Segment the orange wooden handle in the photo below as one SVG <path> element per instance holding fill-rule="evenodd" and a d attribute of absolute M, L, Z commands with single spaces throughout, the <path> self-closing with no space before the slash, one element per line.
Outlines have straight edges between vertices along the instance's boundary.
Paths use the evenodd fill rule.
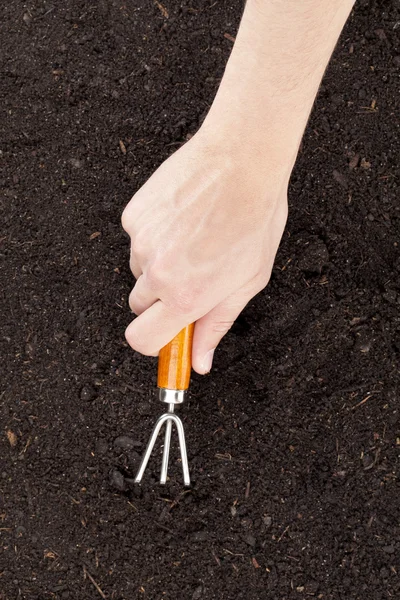
<path fill-rule="evenodd" d="M 158 387 L 176 390 L 187 390 L 189 386 L 191 367 L 191 358 L 194 323 L 186 327 L 169 343 L 160 350 L 158 364 Z"/>

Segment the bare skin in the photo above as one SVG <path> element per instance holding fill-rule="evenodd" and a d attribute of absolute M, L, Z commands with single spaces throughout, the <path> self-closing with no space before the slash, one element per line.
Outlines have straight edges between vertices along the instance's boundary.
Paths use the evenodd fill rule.
<path fill-rule="evenodd" d="M 355 0 L 248 0 L 235 44 L 217 95 L 203 124 L 194 137 L 161 165 L 127 205 L 122 217 L 122 225 L 131 238 L 131 269 L 137 281 L 130 295 L 130 307 L 137 316 L 126 330 L 126 338 L 134 349 L 146 355 L 154 355 L 187 324 L 196 321 L 192 358 L 193 367 L 200 375 L 210 371 L 215 348 L 248 302 L 267 285 L 287 218 L 287 187 L 303 132 L 325 68 Z"/>

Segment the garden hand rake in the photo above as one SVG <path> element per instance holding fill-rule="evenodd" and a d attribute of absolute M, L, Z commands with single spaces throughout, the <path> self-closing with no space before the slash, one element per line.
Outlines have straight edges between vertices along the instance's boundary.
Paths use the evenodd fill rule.
<path fill-rule="evenodd" d="M 190 485 L 190 479 L 185 438 L 183 425 L 181 420 L 174 412 L 175 406 L 183 403 L 189 384 L 191 368 L 191 355 L 194 323 L 183 329 L 175 338 L 160 351 L 158 363 L 158 378 L 159 396 L 161 401 L 168 404 L 168 411 L 160 416 L 155 425 L 135 479 L 137 483 L 141 481 L 157 438 L 162 426 L 166 423 L 160 483 L 165 485 L 167 476 L 172 428 L 174 422 L 177 428 L 181 457 L 184 483 L 185 487 Z"/>

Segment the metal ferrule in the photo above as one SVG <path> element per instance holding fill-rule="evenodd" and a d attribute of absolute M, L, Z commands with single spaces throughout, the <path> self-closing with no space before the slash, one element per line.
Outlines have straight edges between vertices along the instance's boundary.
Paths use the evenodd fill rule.
<path fill-rule="evenodd" d="M 164 388 L 159 388 L 159 399 L 163 402 L 169 404 L 180 404 L 184 402 L 185 396 L 185 390 L 176 390 Z"/>

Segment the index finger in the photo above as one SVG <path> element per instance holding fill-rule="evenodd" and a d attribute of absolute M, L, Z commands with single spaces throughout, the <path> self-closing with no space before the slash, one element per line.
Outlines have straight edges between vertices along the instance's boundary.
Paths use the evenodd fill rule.
<path fill-rule="evenodd" d="M 156 356 L 161 348 L 167 344 L 187 325 L 196 320 L 187 314 L 179 315 L 174 313 L 169 309 L 165 305 L 160 299 L 132 321 L 125 331 L 125 336 L 130 346 L 135 350 L 145 355 Z"/>

